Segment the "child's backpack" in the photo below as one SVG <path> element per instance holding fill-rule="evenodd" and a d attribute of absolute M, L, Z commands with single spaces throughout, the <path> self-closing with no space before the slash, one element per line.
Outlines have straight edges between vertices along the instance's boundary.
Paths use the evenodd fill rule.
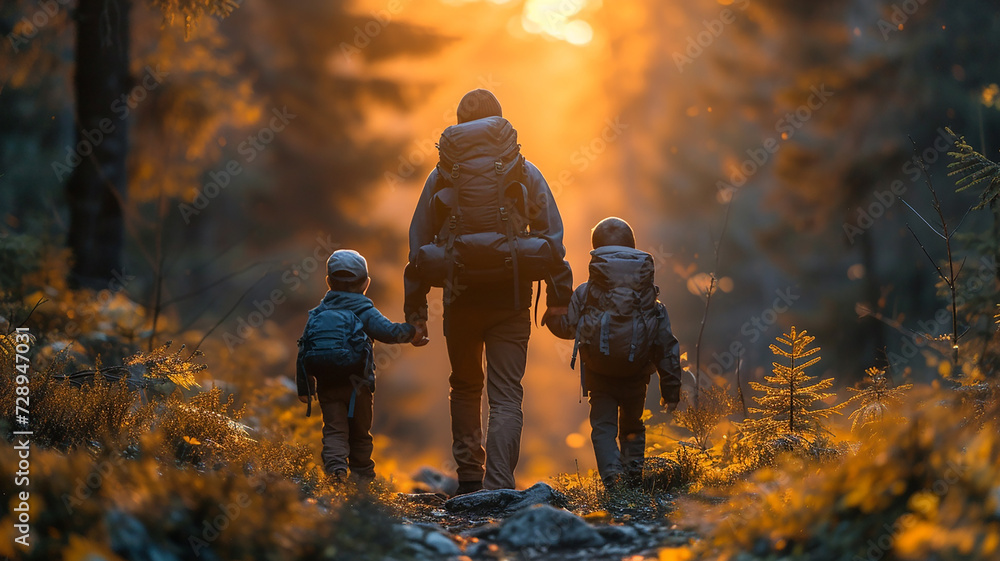
<path fill-rule="evenodd" d="M 577 326 L 571 367 L 575 367 L 578 350 L 583 361 L 583 367 L 592 369 L 604 375 L 624 378 L 637 376 L 647 371 L 652 358 L 652 349 L 658 329 L 657 297 L 658 289 L 654 283 L 654 265 L 651 254 L 623 246 L 605 246 L 592 251 L 584 303 Z"/>
<path fill-rule="evenodd" d="M 520 152 L 516 132 L 507 120 L 500 117 L 490 117 L 447 127 L 439 142 L 438 184 L 431 203 L 439 232 L 433 242 L 419 248 L 415 262 L 423 280 L 433 286 L 445 287 L 446 292 L 457 284 L 501 281 L 508 279 L 527 281 L 541 280 L 547 276 L 557 261 L 548 241 L 530 232 L 527 207 L 532 204 L 523 183 L 526 163 Z"/>
<path fill-rule="evenodd" d="M 365 383 L 371 385 L 373 351 L 371 342 L 360 319 L 351 310 L 326 308 L 311 313 L 303 336 L 299 341 L 299 358 L 308 377 L 316 377 L 318 386 L 352 385 L 355 390 L 351 396 L 349 416 L 352 417 L 358 384 Z M 311 395 L 307 416 L 311 413 Z"/>

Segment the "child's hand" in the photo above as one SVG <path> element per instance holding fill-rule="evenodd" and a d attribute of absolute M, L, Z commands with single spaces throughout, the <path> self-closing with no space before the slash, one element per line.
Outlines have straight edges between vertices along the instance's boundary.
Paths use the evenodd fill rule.
<path fill-rule="evenodd" d="M 561 316 L 567 315 L 569 310 L 568 307 L 562 306 L 564 307 L 548 307 L 542 317 L 541 322 L 541 326 L 545 326 L 547 322 L 553 321 L 557 318 Z"/>
<path fill-rule="evenodd" d="M 413 339 L 409 342 L 415 347 L 421 347 L 427 345 L 429 342 L 428 331 L 426 321 L 427 320 L 419 319 L 412 322 L 411 323 L 415 329 L 415 333 Z"/>
<path fill-rule="evenodd" d="M 298 396 L 299 401 L 305 404 L 308 404 L 309 402 L 309 396 L 300 396 L 302 395 Z"/>
<path fill-rule="evenodd" d="M 663 407 L 663 411 L 668 417 L 672 419 L 673 414 L 678 407 L 679 403 L 677 402 L 670 403 L 666 403 L 661 400 L 661 407 Z"/>

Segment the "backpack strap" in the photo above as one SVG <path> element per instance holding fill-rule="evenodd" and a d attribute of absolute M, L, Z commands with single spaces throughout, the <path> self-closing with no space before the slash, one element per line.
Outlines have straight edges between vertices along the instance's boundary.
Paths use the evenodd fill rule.
<path fill-rule="evenodd" d="M 601 317 L 600 340 L 599 347 L 601 354 L 610 355 L 610 337 L 609 328 L 610 312 L 604 311 Z"/>
<path fill-rule="evenodd" d="M 367 357 L 365 363 L 365 371 L 366 377 L 365 382 L 369 385 L 369 389 L 373 389 L 374 381 L 374 354 L 373 350 L 367 353 Z M 354 382 L 348 406 L 348 419 L 352 419 L 354 418 L 357 395 L 357 388 L 360 383 Z"/>
<path fill-rule="evenodd" d="M 306 329 L 306 333 L 296 341 L 300 348 L 297 357 L 297 368 L 301 368 L 305 375 L 307 390 L 307 404 L 306 417 L 311 417 L 312 406 L 313 388 L 309 375 L 302 363 L 304 355 L 308 353 L 312 346 L 312 343 L 308 336 L 308 329 Z"/>
<path fill-rule="evenodd" d="M 570 363 L 571 369 L 575 369 L 575 365 L 578 353 L 580 343 L 582 328 L 585 316 L 582 309 L 577 323 L 573 349 Z M 591 285 L 588 282 L 583 299 L 584 308 L 587 306 L 590 296 Z M 582 363 L 581 364 L 581 376 L 583 368 Z"/>
<path fill-rule="evenodd" d="M 520 282 L 518 262 L 518 256 L 517 237 L 513 231 L 513 225 L 510 219 L 509 213 L 506 207 L 502 205 L 499 208 L 501 220 L 505 226 L 507 242 L 510 253 L 514 279 L 513 285 L 514 297 L 514 309 L 520 308 L 520 292 L 519 288 Z M 500 173 L 500 163 L 498 160 L 498 173 Z M 498 192 L 498 197 L 503 195 Z"/>
<path fill-rule="evenodd" d="M 578 321 L 576 331 L 570 366 L 574 370 L 577 357 L 585 314 L 581 312 L 581 316 Z M 582 397 L 586 394 L 585 383 L 585 366 L 582 360 L 580 366 L 580 382 L 581 392 L 580 403 L 582 403 Z M 588 282 L 584 295 L 583 302 L 585 308 L 589 300 L 591 287 Z"/>
<path fill-rule="evenodd" d="M 542 287 L 541 286 L 541 282 L 540 278 L 537 282 L 536 293 L 534 308 L 535 323 L 536 327 L 540 327 L 538 324 L 538 309 Z"/>
<path fill-rule="evenodd" d="M 638 342 L 638 323 L 640 315 L 640 310 L 636 309 L 633 313 L 632 331 L 632 335 L 628 360 L 630 362 L 634 362 L 636 349 Z"/>
<path fill-rule="evenodd" d="M 510 253 L 510 257 L 513 271 L 514 283 L 513 289 L 514 293 L 514 309 L 520 308 L 520 281 L 518 261 L 518 248 L 517 237 L 514 231 L 514 226 L 510 218 L 510 213 L 506 205 L 506 189 L 503 182 L 504 176 L 504 165 L 502 159 L 498 158 L 494 163 L 494 167 L 497 177 L 497 188 L 496 193 L 501 222 L 504 224 L 507 243 Z M 524 191 L 526 194 L 526 187 Z"/>
<path fill-rule="evenodd" d="M 445 247 L 446 263 L 447 261 L 446 282 L 444 288 L 443 300 L 445 307 L 449 305 L 453 298 L 453 289 L 455 285 L 455 267 L 454 246 L 457 235 L 458 214 L 452 214 L 448 220 L 448 232 Z"/>

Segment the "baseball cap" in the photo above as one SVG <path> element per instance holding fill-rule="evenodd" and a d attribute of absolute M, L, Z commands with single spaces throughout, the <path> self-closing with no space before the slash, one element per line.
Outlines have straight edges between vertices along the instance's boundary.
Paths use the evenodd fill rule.
<path fill-rule="evenodd" d="M 329 276 L 333 279 L 346 282 L 358 282 L 368 278 L 368 272 L 366 260 L 361 254 L 356 251 L 347 249 L 333 251 L 327 262 L 327 271 Z"/>

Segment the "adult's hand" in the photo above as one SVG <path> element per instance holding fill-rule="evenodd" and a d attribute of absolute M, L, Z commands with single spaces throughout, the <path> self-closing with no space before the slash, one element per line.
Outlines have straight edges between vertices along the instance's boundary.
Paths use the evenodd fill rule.
<path fill-rule="evenodd" d="M 309 402 L 309 396 L 303 396 L 299 395 L 298 398 L 300 402 L 308 404 Z"/>
<path fill-rule="evenodd" d="M 415 347 L 421 347 L 427 345 L 429 342 L 428 332 L 426 320 L 418 319 L 410 322 L 415 329 L 415 334 L 410 343 Z"/>
<path fill-rule="evenodd" d="M 542 326 L 546 325 L 547 322 L 555 320 L 558 317 L 563 316 L 568 314 L 568 307 L 564 306 L 559 307 L 548 307 L 543 315 L 541 322 Z"/>

